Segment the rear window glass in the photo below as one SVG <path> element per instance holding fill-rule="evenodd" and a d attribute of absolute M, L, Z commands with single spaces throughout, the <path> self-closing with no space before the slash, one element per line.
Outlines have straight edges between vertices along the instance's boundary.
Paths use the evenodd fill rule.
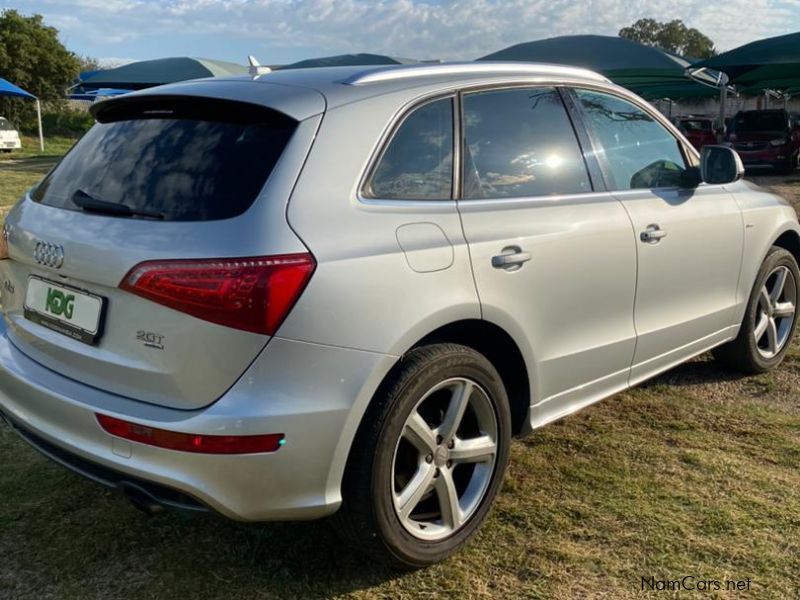
<path fill-rule="evenodd" d="M 754 112 L 741 114 L 736 116 L 733 123 L 733 127 L 738 133 L 784 131 L 788 126 L 788 120 L 785 114 L 777 112 Z"/>
<path fill-rule="evenodd" d="M 0 118 L 0 130 L 7 131 L 11 130 L 15 130 L 15 127 L 8 120 L 4 118 Z"/>
<path fill-rule="evenodd" d="M 446 98 L 428 103 L 417 109 L 403 121 L 382 156 L 365 191 L 365 195 L 372 198 L 419 200 L 450 200 L 452 193 L 453 156 L 454 143 L 452 99 Z"/>
<path fill-rule="evenodd" d="M 684 120 L 679 123 L 687 131 L 711 131 L 711 121 L 707 120 Z"/>
<path fill-rule="evenodd" d="M 245 213 L 259 194 L 296 127 L 296 122 L 282 114 L 259 106 L 234 102 L 171 98 L 113 102 L 97 110 L 98 121 L 33 192 L 33 199 L 45 205 L 73 210 L 83 210 L 115 216 L 152 218 L 173 221 L 204 221 L 230 218 Z"/>

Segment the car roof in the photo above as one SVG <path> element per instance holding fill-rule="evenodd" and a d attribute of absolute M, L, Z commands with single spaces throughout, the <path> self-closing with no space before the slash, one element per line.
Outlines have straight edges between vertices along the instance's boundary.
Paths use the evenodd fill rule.
<path fill-rule="evenodd" d="M 226 98 L 252 102 L 260 102 L 283 112 L 296 119 L 306 118 L 330 108 L 378 96 L 407 90 L 419 93 L 450 87 L 486 83 L 531 81 L 557 81 L 602 84 L 614 87 L 605 77 L 589 70 L 569 66 L 538 63 L 480 61 L 482 62 L 329 67 L 277 70 L 255 76 L 238 76 L 202 79 L 160 86 L 120 96 L 103 102 L 114 103 L 137 96 L 184 94 Z"/>

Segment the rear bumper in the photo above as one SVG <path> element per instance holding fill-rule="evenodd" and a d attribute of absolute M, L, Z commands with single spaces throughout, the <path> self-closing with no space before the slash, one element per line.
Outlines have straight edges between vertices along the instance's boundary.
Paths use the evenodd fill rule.
<path fill-rule="evenodd" d="M 0 410 L 22 436 L 45 455 L 94 480 L 113 486 L 136 486 L 164 504 L 192 510 L 211 509 L 233 519 L 245 521 L 311 519 L 334 513 L 341 503 L 340 483 L 350 446 L 366 405 L 395 357 L 275 338 L 226 396 L 201 411 L 182 411 L 153 406 L 97 390 L 54 373 L 28 358 L 10 343 L 0 322 Z M 100 428 L 95 415 L 99 412 L 152 427 L 194 433 L 239 435 L 265 433 L 285 433 L 287 444 L 274 453 L 225 456 L 188 453 L 161 449 L 112 437 Z"/>

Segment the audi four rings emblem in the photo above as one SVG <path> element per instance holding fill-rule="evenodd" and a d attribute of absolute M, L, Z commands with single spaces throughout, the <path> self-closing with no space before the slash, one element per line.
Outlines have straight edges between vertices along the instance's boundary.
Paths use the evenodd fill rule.
<path fill-rule="evenodd" d="M 40 265 L 56 269 L 60 269 L 64 263 L 65 255 L 63 246 L 41 241 L 37 241 L 35 245 L 33 256 L 35 262 Z"/>

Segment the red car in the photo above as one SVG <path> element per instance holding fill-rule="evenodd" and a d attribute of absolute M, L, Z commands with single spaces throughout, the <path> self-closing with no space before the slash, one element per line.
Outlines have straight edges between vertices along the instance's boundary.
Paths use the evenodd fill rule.
<path fill-rule="evenodd" d="M 717 143 L 717 138 L 713 126 L 713 122 L 711 118 L 701 117 L 682 117 L 678 119 L 677 126 L 681 130 L 692 145 L 699 151 L 705 145 L 712 145 Z"/>
<path fill-rule="evenodd" d="M 753 110 L 739 112 L 732 120 L 727 138 L 728 143 L 737 151 L 746 167 L 770 166 L 783 173 L 790 173 L 797 167 L 800 150 L 800 129 L 785 110 Z"/>

